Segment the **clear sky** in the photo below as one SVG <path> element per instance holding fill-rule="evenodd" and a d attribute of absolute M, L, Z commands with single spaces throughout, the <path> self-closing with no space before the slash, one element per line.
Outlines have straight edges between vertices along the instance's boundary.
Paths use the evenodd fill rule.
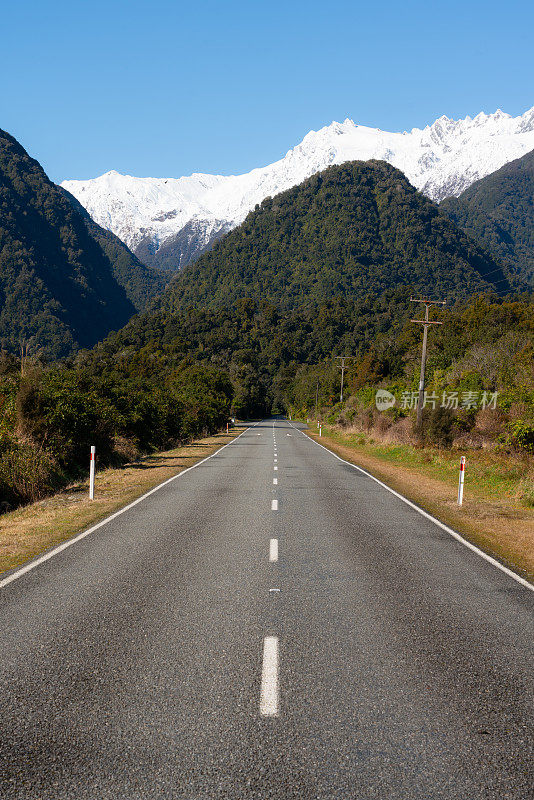
<path fill-rule="evenodd" d="M 390 130 L 420 128 L 443 114 L 456 118 L 500 108 L 516 116 L 534 105 L 534 3 L 528 0 L 425 0 L 342 2 L 338 0 L 247 0 L 173 0 L 142 2 L 135 0 L 16 0 L 3 4 L 1 34 L 0 127 L 13 134 L 44 167 L 53 180 L 95 177 L 111 169 L 139 176 L 180 176 L 194 171 L 226 174 L 244 172 L 280 158 L 309 131 L 348 117 L 359 123 Z"/>

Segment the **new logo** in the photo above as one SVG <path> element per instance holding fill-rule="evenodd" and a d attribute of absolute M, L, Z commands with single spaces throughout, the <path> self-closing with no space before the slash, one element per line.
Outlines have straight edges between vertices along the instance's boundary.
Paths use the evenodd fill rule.
<path fill-rule="evenodd" d="M 380 389 L 376 391 L 375 400 L 376 406 L 379 411 L 384 411 L 394 406 L 396 401 L 395 396 L 386 390 Z"/>

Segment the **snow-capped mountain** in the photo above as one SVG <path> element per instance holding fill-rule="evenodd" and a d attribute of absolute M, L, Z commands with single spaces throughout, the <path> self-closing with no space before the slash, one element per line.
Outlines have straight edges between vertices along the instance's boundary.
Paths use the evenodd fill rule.
<path fill-rule="evenodd" d="M 112 231 L 128 245 L 140 259 L 151 265 L 175 269 L 194 259 L 216 239 L 240 223 L 251 210 L 267 196 L 274 196 L 333 164 L 354 160 L 378 159 L 387 161 L 404 172 L 413 185 L 435 201 L 458 195 L 475 181 L 493 172 L 505 164 L 534 149 L 534 108 L 515 118 L 501 111 L 453 120 L 443 116 L 423 129 L 415 128 L 408 132 L 389 132 L 356 124 L 350 119 L 311 132 L 279 161 L 242 175 L 226 176 L 195 173 L 187 177 L 162 179 L 156 178 L 137 178 L 112 171 L 92 180 L 66 180 L 61 185 L 75 196 L 99 225 Z"/>

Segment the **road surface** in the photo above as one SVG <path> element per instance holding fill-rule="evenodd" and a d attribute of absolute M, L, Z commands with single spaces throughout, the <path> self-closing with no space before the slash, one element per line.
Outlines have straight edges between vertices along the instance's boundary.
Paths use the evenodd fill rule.
<path fill-rule="evenodd" d="M 366 475 L 335 458 L 285 420 L 258 423 L 221 451 L 81 540 L 0 588 L 0 799 L 5 800 L 146 800 L 150 798 L 284 800 L 524 800 L 533 796 L 533 592 L 473 552 Z"/>

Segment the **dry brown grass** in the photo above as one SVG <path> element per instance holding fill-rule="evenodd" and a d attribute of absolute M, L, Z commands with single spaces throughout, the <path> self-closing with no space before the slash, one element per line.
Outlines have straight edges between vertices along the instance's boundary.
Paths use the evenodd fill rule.
<path fill-rule="evenodd" d="M 462 507 L 457 506 L 455 488 L 448 482 L 424 474 L 424 466 L 418 469 L 390 462 L 366 452 L 364 446 L 341 444 L 332 440 L 324 428 L 321 443 L 348 461 L 362 467 L 391 487 L 463 535 L 470 541 L 530 581 L 534 581 L 534 509 L 521 506 L 517 498 L 502 496 L 498 500 L 487 498 L 478 493 L 476 497 L 465 497 Z M 317 440 L 317 433 L 312 429 L 307 433 Z"/>
<path fill-rule="evenodd" d="M 0 516 L 0 574 L 19 566 L 35 556 L 67 539 L 136 499 L 152 488 L 196 463 L 214 452 L 241 432 L 242 428 L 236 428 L 228 434 L 220 433 L 177 449 L 148 456 L 118 469 L 107 469 L 97 473 L 94 502 L 88 499 L 88 482 L 75 484 L 52 496 L 4 515 Z"/>

